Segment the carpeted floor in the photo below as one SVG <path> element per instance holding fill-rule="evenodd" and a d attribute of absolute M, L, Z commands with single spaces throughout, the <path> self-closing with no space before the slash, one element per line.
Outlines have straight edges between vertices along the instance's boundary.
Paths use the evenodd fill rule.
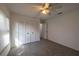
<path fill-rule="evenodd" d="M 48 40 L 43 40 L 43 39 L 40 41 L 31 43 L 20 46 L 22 47 L 16 48 L 12 48 L 9 53 L 8 56 L 79 56 L 79 52 L 64 46 L 58 44 L 50 41 Z"/>

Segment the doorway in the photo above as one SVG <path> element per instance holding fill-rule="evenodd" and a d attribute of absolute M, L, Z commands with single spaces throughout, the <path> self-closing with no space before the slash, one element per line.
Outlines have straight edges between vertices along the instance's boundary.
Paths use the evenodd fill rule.
<path fill-rule="evenodd" d="M 48 25 L 46 21 L 44 20 L 40 20 L 40 35 L 41 39 L 48 39 Z"/>

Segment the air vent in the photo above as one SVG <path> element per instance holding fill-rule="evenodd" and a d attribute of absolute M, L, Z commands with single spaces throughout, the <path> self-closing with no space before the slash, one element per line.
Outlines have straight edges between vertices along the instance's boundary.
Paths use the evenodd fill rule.
<path fill-rule="evenodd" d="M 63 12 L 59 12 L 56 14 L 61 15 L 63 14 Z"/>

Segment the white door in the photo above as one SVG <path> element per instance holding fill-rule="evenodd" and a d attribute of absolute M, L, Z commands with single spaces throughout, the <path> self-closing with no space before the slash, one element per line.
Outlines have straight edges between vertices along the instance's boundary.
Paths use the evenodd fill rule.
<path fill-rule="evenodd" d="M 26 22 L 25 25 L 25 34 L 26 32 L 25 37 L 25 41 L 26 43 L 30 43 L 30 26 L 29 22 Z"/>
<path fill-rule="evenodd" d="M 38 34 L 36 33 L 38 33 L 37 29 L 38 31 L 37 27 L 38 29 L 37 25 L 38 26 L 34 21 L 29 21 L 23 20 L 25 21 L 18 21 L 18 26 L 15 27 L 18 27 L 17 32 L 18 34 L 17 35 L 18 39 L 17 37 L 19 44 L 23 45 L 21 44 L 24 44 L 32 42 L 38 41 Z"/>
<path fill-rule="evenodd" d="M 25 40 L 25 27 L 24 22 L 20 23 L 19 22 L 18 32 L 19 30 L 18 34 L 19 34 L 18 38 L 19 40 L 19 44 L 25 44 L 26 43 Z"/>
<path fill-rule="evenodd" d="M 36 32 L 35 29 L 35 23 L 34 22 L 30 22 L 30 38 L 31 42 L 35 42 L 36 41 L 35 32 Z"/>

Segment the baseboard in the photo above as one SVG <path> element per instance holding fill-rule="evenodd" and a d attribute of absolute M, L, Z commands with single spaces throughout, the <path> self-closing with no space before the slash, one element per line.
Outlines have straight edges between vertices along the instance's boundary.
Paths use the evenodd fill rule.
<path fill-rule="evenodd" d="M 49 41 L 57 44 L 68 48 L 73 50 L 77 52 L 79 52 L 79 51 L 70 47 L 64 45 L 51 40 L 47 39 Z"/>

